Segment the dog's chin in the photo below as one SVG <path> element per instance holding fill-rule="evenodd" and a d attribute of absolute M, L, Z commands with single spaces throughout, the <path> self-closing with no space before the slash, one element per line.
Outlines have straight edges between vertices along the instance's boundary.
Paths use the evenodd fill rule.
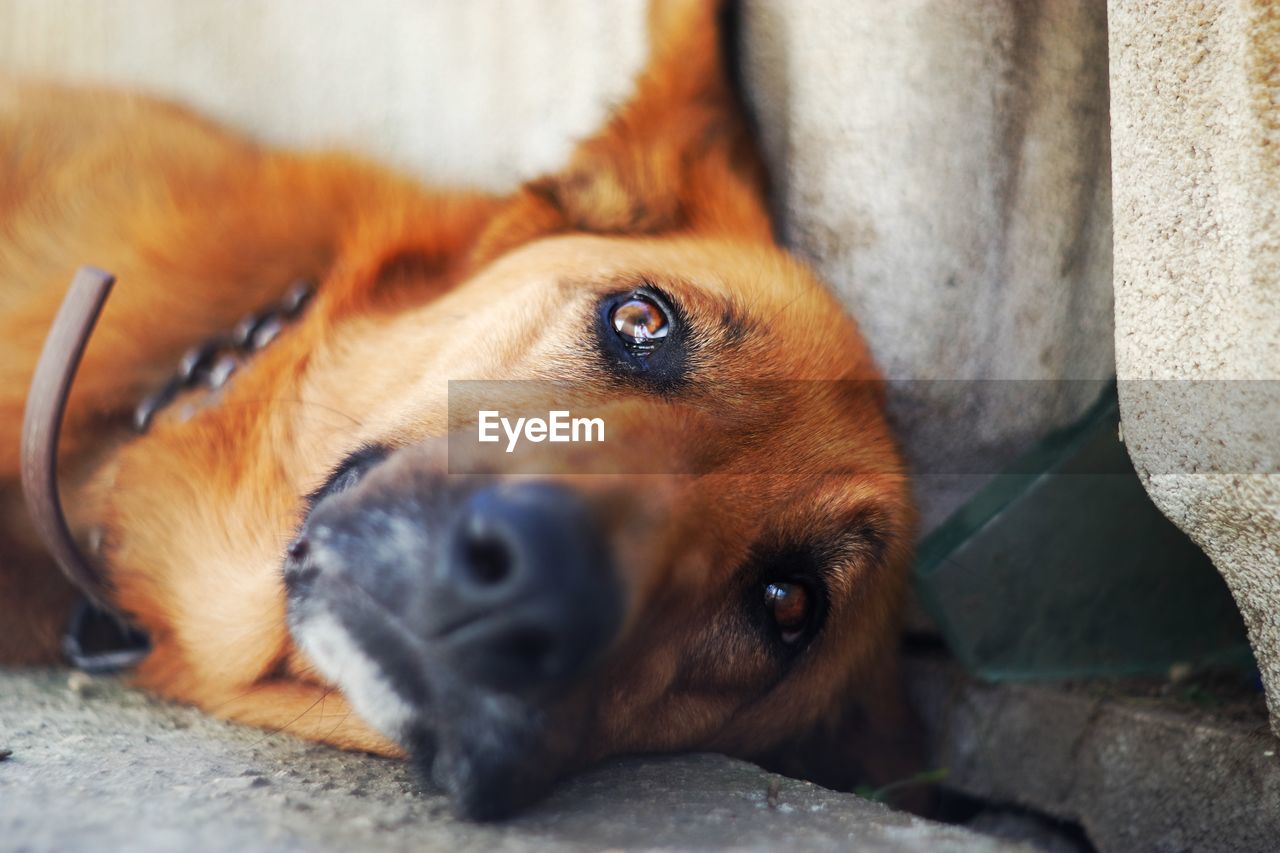
<path fill-rule="evenodd" d="M 448 667 L 430 666 L 431 648 L 419 646 L 410 647 L 391 622 L 368 613 L 344 613 L 345 619 L 313 595 L 291 603 L 290 624 L 295 640 L 325 679 L 338 686 L 357 714 L 381 733 L 406 749 L 422 778 L 447 792 L 458 815 L 475 820 L 499 820 L 545 796 L 551 784 L 568 770 L 562 750 L 554 748 L 552 730 L 538 701 L 474 686 L 452 677 Z M 352 618 L 359 630 L 348 627 Z"/>
<path fill-rule="evenodd" d="M 542 798 L 564 771 L 561 760 L 548 749 L 547 727 L 542 713 L 522 699 L 504 695 L 465 691 L 440 693 L 433 729 L 424 729 L 406 745 L 419 774 L 446 792 L 457 814 L 472 820 L 496 820 L 510 815 Z"/>

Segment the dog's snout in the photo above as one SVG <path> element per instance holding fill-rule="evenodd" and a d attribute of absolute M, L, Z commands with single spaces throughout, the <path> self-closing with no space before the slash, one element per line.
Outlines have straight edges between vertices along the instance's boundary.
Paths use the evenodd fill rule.
<path fill-rule="evenodd" d="M 583 499 L 568 487 L 550 483 L 518 483 L 486 487 L 468 496 L 452 527 L 444 569 L 445 582 L 461 616 L 443 639 L 449 648 L 452 662 L 460 677 L 504 689 L 518 689 L 577 675 L 610 642 L 620 619 L 619 591 L 605 542 Z"/>
<path fill-rule="evenodd" d="M 434 680 L 456 691 L 531 693 L 581 676 L 607 649 L 624 620 L 624 587 L 614 565 L 611 525 L 593 493 L 548 480 L 475 481 L 422 473 L 426 448 L 401 450 L 358 484 L 319 501 L 286 551 L 283 569 L 293 626 L 302 633 L 318 614 L 336 618 L 359 646 L 388 667 L 397 683 Z"/>

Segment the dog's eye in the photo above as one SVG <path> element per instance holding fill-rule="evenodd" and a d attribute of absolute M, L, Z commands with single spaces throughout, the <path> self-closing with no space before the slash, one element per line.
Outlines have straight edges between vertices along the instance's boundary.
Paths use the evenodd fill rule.
<path fill-rule="evenodd" d="M 632 382 L 645 391 L 666 396 L 679 390 L 686 380 L 690 353 L 693 349 L 693 337 L 678 304 L 647 282 L 628 291 L 607 294 L 598 302 L 591 329 L 602 367 L 616 378 Z"/>
<path fill-rule="evenodd" d="M 670 321 L 665 310 L 653 300 L 642 294 L 636 294 L 614 306 L 610 314 L 609 321 L 614 331 L 627 348 L 638 354 L 645 354 L 657 348 L 669 334 Z"/>
<path fill-rule="evenodd" d="M 812 596 L 803 584 L 790 582 L 776 582 L 767 584 L 764 593 L 766 607 L 778 630 L 783 641 L 787 643 L 794 643 L 803 636 L 812 616 Z"/>

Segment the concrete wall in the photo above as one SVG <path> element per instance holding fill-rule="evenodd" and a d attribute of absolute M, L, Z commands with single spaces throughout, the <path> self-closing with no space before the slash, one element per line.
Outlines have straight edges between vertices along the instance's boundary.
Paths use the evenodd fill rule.
<path fill-rule="evenodd" d="M 1201 545 L 1224 575 L 1245 617 L 1271 702 L 1273 727 L 1280 734 L 1280 473 L 1280 8 L 1264 0 L 1237 0 L 1191 4 L 1178 0 L 1112 0 L 1110 5 L 1117 357 L 1126 443 L 1155 503 Z"/>
<path fill-rule="evenodd" d="M 573 138 L 594 130 L 615 100 L 625 96 L 646 49 L 643 27 L 645 0 L 360 0 L 177 0 L 0 0 L 0 69 L 64 79 L 112 82 L 175 98 L 260 138 L 287 145 L 332 145 L 359 150 L 426 178 L 500 189 L 563 162 Z"/>
<path fill-rule="evenodd" d="M 915 471 L 925 530 L 934 526 L 1035 438 L 1078 417 L 1113 373 L 1105 7 L 1079 0 L 747 0 L 745 41 L 746 74 L 773 171 L 786 240 L 821 271 L 857 316 L 893 386 L 891 403 Z"/>

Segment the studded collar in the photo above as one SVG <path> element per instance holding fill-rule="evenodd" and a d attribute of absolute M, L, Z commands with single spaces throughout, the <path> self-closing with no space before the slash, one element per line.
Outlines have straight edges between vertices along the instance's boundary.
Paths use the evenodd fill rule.
<path fill-rule="evenodd" d="M 130 667 L 150 652 L 149 638 L 110 599 L 108 581 L 71 535 L 62 506 L 57 483 L 57 450 L 67 399 L 83 353 L 115 280 L 109 273 L 83 266 L 76 274 L 48 334 L 34 372 L 25 407 L 21 448 L 21 481 L 30 519 L 35 531 L 64 574 L 85 597 L 75 606 L 62 644 L 64 656 L 75 666 L 90 671 L 107 671 Z M 301 314 L 315 290 L 313 282 L 299 279 L 278 303 L 244 318 L 229 332 L 209 339 L 185 352 L 174 375 L 135 408 L 132 419 L 135 432 L 145 433 L 158 413 L 185 392 L 202 386 L 217 392 L 246 360 L 269 345 L 289 323 Z"/>
<path fill-rule="evenodd" d="M 143 399 L 134 410 L 132 420 L 134 430 L 141 434 L 148 430 L 156 416 L 185 391 L 203 387 L 211 391 L 219 391 L 246 360 L 272 343 L 284 328 L 299 316 L 312 297 L 316 286 L 311 280 L 301 279 L 293 283 L 279 302 L 245 317 L 228 332 L 216 335 L 187 350 L 180 359 L 175 373 L 154 392 Z"/>

